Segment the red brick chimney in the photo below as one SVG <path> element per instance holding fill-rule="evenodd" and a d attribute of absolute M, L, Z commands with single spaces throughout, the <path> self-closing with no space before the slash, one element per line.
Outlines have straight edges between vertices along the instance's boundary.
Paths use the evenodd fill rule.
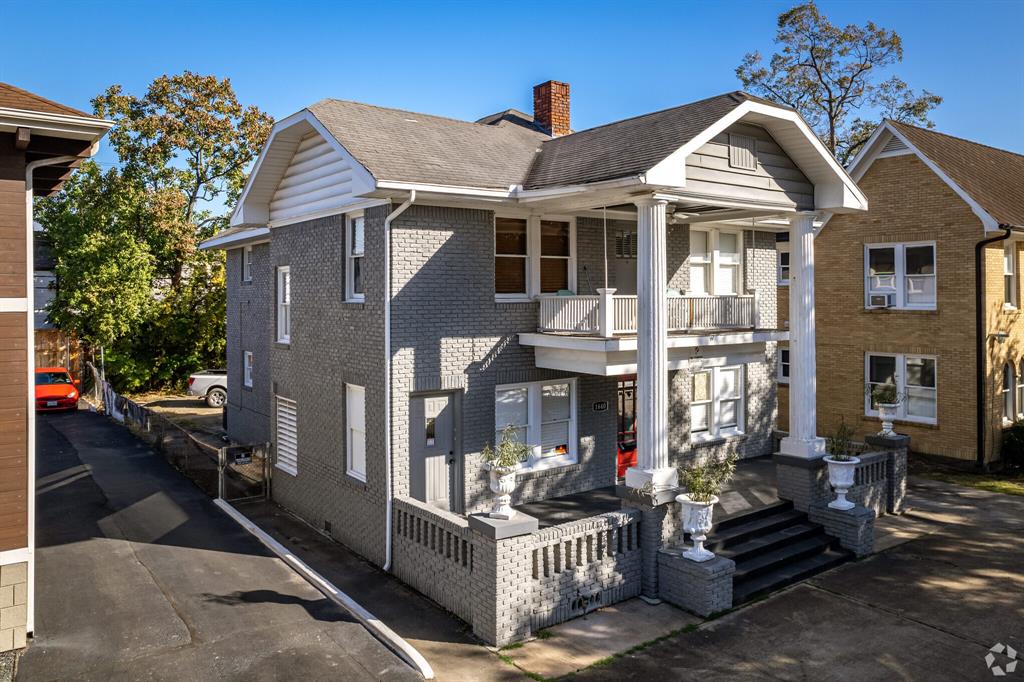
<path fill-rule="evenodd" d="M 534 87 L 534 121 L 546 132 L 554 137 L 570 134 L 570 89 L 569 84 L 550 80 Z"/>

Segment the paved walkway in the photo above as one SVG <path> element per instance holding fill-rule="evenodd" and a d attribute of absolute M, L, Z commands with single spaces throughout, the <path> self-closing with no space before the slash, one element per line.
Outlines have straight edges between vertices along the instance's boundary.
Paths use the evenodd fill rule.
<path fill-rule="evenodd" d="M 20 661 L 18 680 L 235 680 L 416 679 L 420 678 L 363 628 L 316 591 L 213 505 L 207 497 L 127 431 L 100 416 L 84 412 L 40 416 L 38 423 L 37 637 Z"/>
<path fill-rule="evenodd" d="M 984 660 L 990 647 L 1000 642 L 1024 653 L 1024 498 L 913 479 L 908 502 L 912 510 L 905 516 L 922 535 L 865 559 L 840 567 L 776 595 L 637 652 L 579 674 L 583 679 L 627 679 L 834 680 L 993 680 Z M 1024 678 L 1024 663 L 1003 679 Z"/>

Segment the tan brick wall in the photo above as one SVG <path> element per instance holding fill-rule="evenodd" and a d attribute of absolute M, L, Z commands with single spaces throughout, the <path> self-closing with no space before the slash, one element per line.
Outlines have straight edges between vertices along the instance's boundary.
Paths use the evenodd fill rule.
<path fill-rule="evenodd" d="M 989 338 L 987 342 L 987 361 L 986 394 L 988 410 L 986 441 L 987 461 L 998 458 L 1002 431 L 1002 374 L 1004 365 L 1008 362 L 1013 365 L 1016 381 L 1021 381 L 1021 369 L 1024 364 L 1024 313 L 1021 306 L 1024 301 L 1024 290 L 1021 286 L 1021 259 L 1024 255 L 1024 243 L 1014 242 L 1017 283 L 1017 308 L 1004 307 L 1003 254 L 1003 241 L 986 247 L 984 271 L 985 275 L 985 295 L 986 327 Z M 997 340 L 992 336 L 1002 331 L 1008 335 L 1007 340 Z M 1024 405 L 1016 401 L 1016 413 L 1024 413 Z"/>
<path fill-rule="evenodd" d="M 975 418 L 974 293 L 973 256 L 975 243 L 983 237 L 982 225 L 967 205 L 915 156 L 908 155 L 877 160 L 858 184 L 870 200 L 867 213 L 835 216 L 816 240 L 816 294 L 818 373 L 818 430 L 823 436 L 833 431 L 843 418 L 859 436 L 879 430 L 878 419 L 864 417 L 864 358 L 866 352 L 917 353 L 937 356 L 938 417 L 936 426 L 899 422 L 896 430 L 911 436 L 914 451 L 968 460 L 975 459 Z M 937 311 L 864 310 L 864 244 L 871 243 L 929 240 L 937 242 Z M 1000 266 L 998 290 L 1002 290 Z"/>
<path fill-rule="evenodd" d="M 21 562 L 0 566 L 0 652 L 26 647 L 26 636 L 28 592 L 27 562 Z"/>

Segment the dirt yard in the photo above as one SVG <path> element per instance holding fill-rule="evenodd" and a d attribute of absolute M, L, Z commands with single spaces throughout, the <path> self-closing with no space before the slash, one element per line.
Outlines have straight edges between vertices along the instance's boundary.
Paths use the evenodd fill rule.
<path fill-rule="evenodd" d="M 222 447 L 225 443 L 222 438 L 225 434 L 223 427 L 221 408 L 208 408 L 204 401 L 194 396 L 155 392 L 131 395 L 131 399 L 153 410 L 191 433 L 198 439 L 214 447 Z"/>

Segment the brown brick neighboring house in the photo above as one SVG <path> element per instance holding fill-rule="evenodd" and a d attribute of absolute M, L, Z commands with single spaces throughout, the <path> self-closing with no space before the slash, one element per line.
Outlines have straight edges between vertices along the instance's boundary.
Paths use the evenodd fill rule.
<path fill-rule="evenodd" d="M 859 436 L 879 430 L 879 419 L 872 415 L 863 389 L 871 371 L 876 380 L 896 381 L 905 397 L 895 431 L 911 436 L 912 451 L 986 465 L 998 460 L 1004 425 L 1024 412 L 1024 305 L 1020 263 L 1024 247 L 1024 156 L 890 120 L 881 126 L 849 169 L 870 201 L 868 213 L 832 216 L 818 238 L 816 281 L 818 336 L 818 431 L 831 434 L 843 419 Z M 983 287 L 983 437 L 979 459 L 975 247 L 980 241 L 1010 235 L 981 247 Z M 780 428 L 785 428 L 787 390 L 780 392 Z"/>
<path fill-rule="evenodd" d="M 56 191 L 81 159 L 93 155 L 98 141 L 112 124 L 8 84 L 0 83 L 0 651 L 23 647 L 33 628 L 34 580 L 34 356 L 26 351 L 33 346 L 33 264 L 31 197 L 46 196 Z"/>

